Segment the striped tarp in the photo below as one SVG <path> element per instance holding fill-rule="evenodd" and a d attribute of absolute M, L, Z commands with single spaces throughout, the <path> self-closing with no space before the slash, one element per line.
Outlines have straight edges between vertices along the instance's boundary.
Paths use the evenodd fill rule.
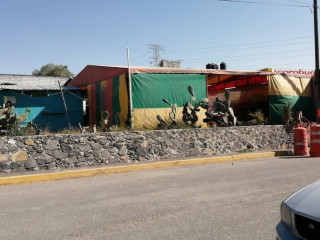
<path fill-rule="evenodd" d="M 312 87 L 311 80 L 308 76 L 308 78 L 290 76 L 283 74 L 279 75 L 272 75 L 268 76 L 269 80 L 269 116 L 271 124 L 280 124 L 284 123 L 284 113 L 283 108 L 286 103 L 290 103 L 293 112 L 297 112 L 302 111 L 303 116 L 312 121 L 313 117 L 312 110 L 313 112 Z"/>
<path fill-rule="evenodd" d="M 128 118 L 128 100 L 126 79 L 125 74 L 119 76 L 99 82 L 87 86 L 89 105 L 89 113 L 90 125 L 96 124 L 102 127 L 105 127 L 104 120 L 102 116 L 104 111 L 109 111 L 109 122 L 115 121 L 116 116 L 119 112 L 120 116 L 120 126 L 125 126 Z"/>
<path fill-rule="evenodd" d="M 191 96 L 188 90 L 188 86 L 192 86 L 194 90 L 196 98 L 196 101 L 200 101 L 202 98 L 206 98 L 206 76 L 203 74 L 160 74 L 144 73 L 140 74 L 132 74 L 132 84 L 133 114 L 135 127 L 140 128 L 155 128 L 159 122 L 155 116 L 160 115 L 165 120 L 170 122 L 169 117 L 169 113 L 171 110 L 170 106 L 162 101 L 162 99 L 166 99 L 171 103 L 177 104 L 177 120 L 182 123 L 182 111 L 184 103 L 190 101 Z M 199 117 L 198 124 L 200 125 L 207 126 L 203 122 L 205 115 L 205 110 L 203 109 L 197 114 Z"/>

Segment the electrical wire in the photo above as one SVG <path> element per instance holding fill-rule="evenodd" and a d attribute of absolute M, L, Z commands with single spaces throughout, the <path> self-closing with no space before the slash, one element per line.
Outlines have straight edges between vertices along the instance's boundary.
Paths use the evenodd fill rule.
<path fill-rule="evenodd" d="M 267 53 L 263 53 L 247 54 L 235 55 L 227 56 L 229 55 L 224 55 L 224 58 L 241 58 L 245 57 L 260 56 L 266 56 L 270 55 L 274 56 L 274 52 L 269 52 Z M 312 49 L 303 49 L 301 50 L 297 50 L 293 53 L 302 52 L 306 52 L 314 50 Z M 292 53 L 292 51 L 281 51 L 277 52 L 277 54 L 283 54 Z"/>
<path fill-rule="evenodd" d="M 67 90 L 63 90 L 63 92 L 67 92 L 74 96 L 75 97 L 82 100 L 84 99 L 71 92 Z"/>
<path fill-rule="evenodd" d="M 272 64 L 260 65 L 262 67 L 257 67 L 257 65 L 237 65 L 237 69 L 253 69 L 251 68 L 261 69 L 265 68 L 265 66 L 276 68 L 274 67 L 275 65 L 277 69 L 281 68 L 285 68 L 293 69 L 295 68 L 292 68 L 292 65 L 298 65 L 299 67 L 297 68 L 302 69 L 309 69 L 309 67 L 305 65 L 301 65 L 301 63 L 299 62 L 290 63 L 291 65 L 285 64 L 280 64 L 282 63 L 276 64 L 273 62 Z M 306 64 L 311 64 L 314 62 L 303 62 Z"/>
<path fill-rule="evenodd" d="M 300 54 L 294 55 L 290 54 L 284 55 L 286 54 L 282 54 L 282 55 L 278 57 L 273 55 L 274 56 L 265 56 L 261 55 L 261 57 L 256 57 L 253 59 L 252 56 L 238 56 L 224 57 L 225 61 L 232 62 L 247 60 L 254 60 L 254 61 L 260 59 L 276 59 L 282 57 L 280 58 L 287 57 L 302 57 L 313 56 L 313 54 Z M 187 59 L 183 61 L 189 63 L 193 62 L 194 63 L 199 62 L 200 64 L 200 61 L 188 61 Z M 236 57 L 237 59 L 234 58 Z"/>
<path fill-rule="evenodd" d="M 298 3 L 303 4 L 311 6 L 309 7 L 313 6 L 313 4 L 309 4 L 304 2 L 293 0 L 289 0 L 289 1 Z"/>
<path fill-rule="evenodd" d="M 76 97 L 77 98 L 82 100 L 83 98 L 80 97 L 73 93 L 69 91 L 64 89 L 65 90 L 62 90 L 63 93 L 67 92 Z M 47 96 L 51 96 L 61 94 L 61 92 L 56 92 L 58 93 L 52 93 L 47 95 Z"/>
<path fill-rule="evenodd" d="M 310 43 L 310 41 L 298 42 L 300 43 L 294 42 L 287 42 L 297 39 L 310 39 L 314 36 L 307 37 L 303 37 L 289 38 L 279 40 L 269 41 L 263 41 L 250 43 L 236 44 L 224 45 L 220 46 L 200 48 L 178 49 L 171 51 L 166 51 L 165 55 L 166 54 L 171 55 L 178 54 L 199 53 L 203 52 L 212 51 L 217 52 L 226 51 L 222 48 L 224 48 L 230 51 L 234 49 L 236 50 L 253 49 L 258 49 L 267 47 L 276 46 L 274 43 L 286 42 L 285 46 L 290 45 L 295 45 L 305 43 Z M 300 2 L 293 0 L 288 1 L 296 2 L 303 5 L 292 4 L 274 3 L 259 2 L 257 1 L 231 0 L 217 0 L 220 1 L 231 2 L 259 4 L 270 5 L 289 6 L 302 7 L 306 7 L 310 8 L 311 4 Z M 144 53 L 140 55 L 131 59 L 131 60 L 136 66 L 139 65 L 136 61 L 137 60 L 148 54 L 149 53 Z M 242 57 L 255 56 L 251 54 L 252 55 L 232 56 L 233 57 Z M 147 63 L 148 66 L 148 60 L 144 60 L 140 59 L 143 61 L 138 61 L 138 63 Z M 309 51 L 309 49 L 305 49 L 304 51 Z M 261 52 L 260 54 L 254 54 L 260 56 L 261 56 Z M 262 44 L 264 46 L 256 46 Z M 243 47 L 247 45 L 249 47 Z M 285 51 L 281 53 L 286 53 Z"/>
<path fill-rule="evenodd" d="M 219 51 L 226 49 L 230 50 L 230 48 L 235 47 L 237 47 L 237 49 L 244 49 L 261 48 L 273 46 L 275 46 L 275 44 L 267 44 L 268 43 L 277 43 L 277 46 L 279 42 L 286 42 L 286 45 L 304 43 L 302 41 L 291 43 L 287 41 L 290 40 L 309 39 L 309 37 L 304 37 L 302 38 L 298 38 L 284 39 L 272 41 L 262 41 L 253 43 L 235 44 L 218 46 L 214 47 L 198 48 L 188 49 L 184 49 L 172 51 L 167 51 L 166 54 L 179 54 L 188 52 L 193 53 L 201 52 L 206 51 L 212 50 Z M 258 46 L 254 46 L 257 44 L 264 44 L 266 43 L 266 45 Z M 238 48 L 243 46 L 249 46 L 251 47 L 243 48 Z"/>
<path fill-rule="evenodd" d="M 144 56 L 149 55 L 149 52 L 146 52 L 136 57 L 134 57 L 130 59 L 131 61 L 134 60 L 138 59 Z"/>
<path fill-rule="evenodd" d="M 233 32 L 235 36 L 232 38 L 233 40 L 240 39 L 244 39 L 256 37 L 256 35 L 255 34 L 260 32 L 265 35 L 266 30 L 272 30 L 274 33 L 274 30 L 279 29 L 283 29 L 286 27 L 294 25 L 296 26 L 300 25 L 304 25 L 309 26 L 311 22 L 307 21 L 303 22 L 299 18 L 299 22 L 290 22 L 290 24 L 287 23 L 285 24 L 278 23 L 276 26 L 268 27 L 263 27 L 249 31 L 245 31 L 241 30 L 242 31 L 238 31 L 235 29 L 233 29 Z M 193 42 L 198 43 L 196 42 L 200 39 L 202 40 L 211 39 L 217 36 L 213 35 L 207 35 L 201 34 L 201 38 L 185 39 L 182 40 L 185 42 Z M 167 41 L 166 40 L 165 45 L 179 45 L 181 44 L 181 40 L 176 40 L 174 41 Z M 245 35 L 249 37 L 245 37 L 247 38 L 240 37 L 242 38 L 238 37 L 237 38 L 238 34 L 247 34 Z"/>
<path fill-rule="evenodd" d="M 251 1 L 237 0 L 219 0 L 217 1 L 230 2 L 240 3 L 251 4 L 268 5 L 283 6 L 296 7 L 311 8 L 311 6 L 309 5 L 304 5 L 290 4 L 274 3 L 259 2 L 255 1 Z"/>

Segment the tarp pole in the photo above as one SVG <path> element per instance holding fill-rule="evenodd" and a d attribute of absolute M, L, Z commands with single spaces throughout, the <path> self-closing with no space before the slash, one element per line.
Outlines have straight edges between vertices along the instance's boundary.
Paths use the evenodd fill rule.
<path fill-rule="evenodd" d="M 130 64 L 130 60 L 129 47 L 126 48 L 127 52 L 127 56 L 128 70 L 128 79 L 129 91 L 128 95 L 129 93 L 129 120 L 128 118 L 130 125 L 129 127 L 132 128 L 133 121 L 132 108 L 132 88 L 131 79 Z"/>
<path fill-rule="evenodd" d="M 66 114 L 69 127 L 70 129 L 71 127 L 71 126 L 68 113 L 67 107 L 64 96 L 60 82 L 59 80 L 58 82 L 59 86 L 63 101 Z"/>

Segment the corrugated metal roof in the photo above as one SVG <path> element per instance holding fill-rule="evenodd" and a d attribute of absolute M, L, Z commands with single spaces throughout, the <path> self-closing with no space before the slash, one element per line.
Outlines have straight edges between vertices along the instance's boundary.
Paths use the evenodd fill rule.
<path fill-rule="evenodd" d="M 37 91 L 56 90 L 60 90 L 59 86 L 41 85 L 18 85 L 16 84 L 14 85 L 0 84 L 0 90 L 11 90 L 30 91 Z M 61 86 L 62 89 L 65 90 L 71 91 L 80 90 L 79 88 L 71 86 Z"/>
<path fill-rule="evenodd" d="M 3 83 L 15 84 L 28 85 L 42 85 L 59 86 L 59 81 L 61 85 L 63 85 L 70 79 L 67 77 L 59 77 L 41 76 L 25 75 L 5 74 L 0 74 L 0 84 Z"/>

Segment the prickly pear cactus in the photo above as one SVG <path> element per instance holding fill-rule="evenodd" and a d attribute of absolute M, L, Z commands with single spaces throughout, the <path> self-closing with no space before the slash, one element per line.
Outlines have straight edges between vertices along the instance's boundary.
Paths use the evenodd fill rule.
<path fill-rule="evenodd" d="M 25 131 L 28 127 L 29 124 L 28 123 L 27 127 L 23 127 L 23 128 L 19 125 L 27 121 L 28 117 L 28 115 L 31 111 L 30 109 L 26 109 L 25 113 L 21 114 L 14 114 L 14 109 L 13 107 L 9 113 L 11 114 L 3 114 L 0 119 L 0 129 L 1 131 L 4 130 L 5 134 L 12 136 L 15 136 L 24 134 L 27 131 Z M 35 134 L 35 133 L 36 132 L 32 133 Z"/>
<path fill-rule="evenodd" d="M 230 94 L 231 94 L 229 90 L 226 90 L 224 96 L 225 94 L 225 99 L 226 100 L 222 101 L 217 97 L 214 103 L 213 104 L 214 111 L 208 112 L 206 113 L 206 117 L 203 121 L 207 123 L 216 123 L 217 126 L 228 126 L 229 124 L 228 119 L 231 118 L 232 120 L 232 126 L 236 126 L 237 121 L 237 117 L 234 115 L 234 111 L 232 107 L 231 106 Z"/>
<path fill-rule="evenodd" d="M 170 104 L 171 110 L 169 113 L 169 117 L 172 122 L 171 121 L 171 125 L 176 125 L 177 123 L 176 116 L 177 108 L 177 104 L 174 103 L 174 104 L 171 103 L 165 99 L 161 99 L 164 100 L 162 101 L 168 104 L 169 106 Z"/>
<path fill-rule="evenodd" d="M 177 108 L 177 104 L 170 103 L 168 100 L 164 99 L 162 99 L 162 101 L 171 106 L 171 111 L 169 113 L 169 117 L 171 121 L 171 123 L 170 124 L 164 121 L 161 116 L 157 115 L 156 117 L 159 122 L 158 127 L 159 129 L 163 129 L 174 128 L 177 124 L 176 116 Z"/>
<path fill-rule="evenodd" d="M 188 90 L 191 96 L 190 101 L 183 104 L 183 109 L 182 113 L 183 115 L 182 119 L 185 124 L 190 125 L 193 127 L 198 127 L 196 124 L 199 118 L 198 119 L 197 112 L 201 111 L 200 110 L 199 108 L 208 109 L 209 107 L 208 103 L 208 99 L 206 98 L 201 99 L 200 101 L 196 102 L 196 97 L 193 89 L 192 86 L 188 86 Z"/>
<path fill-rule="evenodd" d="M 114 116 L 112 121 L 109 121 L 110 114 L 107 110 L 102 112 L 102 119 L 104 122 L 104 126 L 103 131 L 111 130 L 116 130 L 120 125 L 120 114 L 118 111 Z"/>
<path fill-rule="evenodd" d="M 104 123 L 105 127 L 106 126 L 108 125 L 109 113 L 107 110 L 102 112 L 102 116 Z"/>
<path fill-rule="evenodd" d="M 156 116 L 157 120 L 161 123 L 158 124 L 158 128 L 161 129 L 168 129 L 169 128 L 169 124 L 163 120 L 161 116 L 159 115 Z"/>

